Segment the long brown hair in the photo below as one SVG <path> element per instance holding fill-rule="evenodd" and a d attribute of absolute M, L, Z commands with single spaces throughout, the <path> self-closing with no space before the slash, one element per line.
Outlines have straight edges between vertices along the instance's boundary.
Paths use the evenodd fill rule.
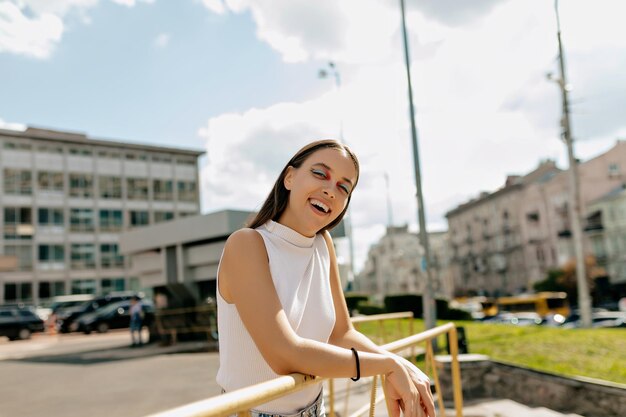
<path fill-rule="evenodd" d="M 271 191 L 258 213 L 247 227 L 256 228 L 264 224 L 269 220 L 277 221 L 287 207 L 290 195 L 290 191 L 285 188 L 284 181 L 289 167 L 299 168 L 307 158 L 315 152 L 321 149 L 327 148 L 340 150 L 348 154 L 355 166 L 357 177 L 349 195 L 346 206 L 336 219 L 319 231 L 328 230 L 332 229 L 341 221 L 345 214 L 349 205 L 352 193 L 358 182 L 360 169 L 358 160 L 355 154 L 345 145 L 335 140 L 320 140 L 311 143 L 300 149 L 291 159 L 282 170 Z"/>

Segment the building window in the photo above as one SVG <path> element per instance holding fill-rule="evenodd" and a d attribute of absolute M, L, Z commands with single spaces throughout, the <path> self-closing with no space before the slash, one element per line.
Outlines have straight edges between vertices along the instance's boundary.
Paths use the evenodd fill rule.
<path fill-rule="evenodd" d="M 100 224 L 100 230 L 108 232 L 120 231 L 123 227 L 123 219 L 121 210 L 100 210 L 99 214 Z"/>
<path fill-rule="evenodd" d="M 154 180 L 153 183 L 154 200 L 169 201 L 173 199 L 173 182 L 170 180 Z"/>
<path fill-rule="evenodd" d="M 120 153 L 116 151 L 99 151 L 98 153 L 98 157 L 102 158 L 106 158 L 119 159 L 120 157 Z"/>
<path fill-rule="evenodd" d="M 169 211 L 158 211 L 154 212 L 155 219 L 155 223 L 158 223 L 166 221 L 171 220 L 174 218 L 174 213 Z"/>
<path fill-rule="evenodd" d="M 83 280 L 71 280 L 71 294 L 96 294 L 96 280 L 92 279 L 85 279 Z"/>
<path fill-rule="evenodd" d="M 152 160 L 153 162 L 162 163 L 170 163 L 172 162 L 172 158 L 170 156 L 164 155 L 154 155 L 152 156 Z"/>
<path fill-rule="evenodd" d="M 70 230 L 74 232 L 90 232 L 94 231 L 94 217 L 92 209 L 70 209 Z"/>
<path fill-rule="evenodd" d="M 178 165 L 186 165 L 195 166 L 196 164 L 196 159 L 194 158 L 186 159 L 188 158 L 178 158 L 177 157 L 176 162 Z"/>
<path fill-rule="evenodd" d="M 148 211 L 136 211 L 132 210 L 134 211 L 130 211 L 130 222 L 131 226 L 136 227 L 141 226 L 145 226 L 149 224 L 149 215 Z"/>
<path fill-rule="evenodd" d="M 149 183 L 148 179 L 144 178 L 128 178 L 127 181 L 127 198 L 133 200 L 149 200 Z"/>
<path fill-rule="evenodd" d="M 115 291 L 125 291 L 125 282 L 124 278 L 107 278 L 101 280 L 101 292 L 104 294 Z"/>
<path fill-rule="evenodd" d="M 90 149 L 84 148 L 70 148 L 69 153 L 72 155 L 88 156 L 92 156 L 92 152 Z"/>
<path fill-rule="evenodd" d="M 612 177 L 619 176 L 620 173 L 619 164 L 615 163 L 611 163 L 608 167 L 608 171 L 609 177 Z"/>
<path fill-rule="evenodd" d="M 17 271 L 28 271 L 32 270 L 33 263 L 32 252 L 32 248 L 30 245 L 26 246 L 10 245 L 5 245 L 5 250 L 4 248 L 5 255 L 14 256 L 17 260 Z"/>
<path fill-rule="evenodd" d="M 52 145 L 40 145 L 36 148 L 39 152 L 48 153 L 59 154 L 63 154 L 63 148 L 62 146 Z"/>
<path fill-rule="evenodd" d="M 95 246 L 92 244 L 71 244 L 71 269 L 91 269 L 95 268 Z"/>
<path fill-rule="evenodd" d="M 122 195 L 122 191 L 121 180 L 119 177 L 99 177 L 99 189 L 100 197 L 110 199 L 121 199 Z"/>
<path fill-rule="evenodd" d="M 32 211 L 30 207 L 4 207 L 4 239 L 14 239 L 27 240 L 32 239 L 34 233 L 34 229 L 32 221 Z"/>
<path fill-rule="evenodd" d="M 101 264 L 102 268 L 109 268 L 124 267 L 124 257 L 119 252 L 118 244 L 100 244 L 101 256 Z"/>
<path fill-rule="evenodd" d="M 93 187 L 93 176 L 88 174 L 74 174 L 70 173 L 69 176 L 70 187 L 69 188 L 69 193 L 71 197 L 89 198 L 94 196 Z"/>
<path fill-rule="evenodd" d="M 194 202 L 197 200 L 196 183 L 193 181 L 178 181 L 178 201 L 190 201 Z"/>
<path fill-rule="evenodd" d="M 10 169 L 4 169 L 4 193 L 8 194 L 25 195 L 32 195 L 32 175 L 31 171 Z"/>
<path fill-rule="evenodd" d="M 39 269 L 46 270 L 60 270 L 65 269 L 64 248 L 62 245 L 55 245 L 45 244 L 38 246 L 38 265 Z"/>
<path fill-rule="evenodd" d="M 3 147 L 5 148 L 3 149 L 14 150 L 18 150 L 29 151 L 33 148 L 30 144 L 21 142 L 5 142 Z"/>
<path fill-rule="evenodd" d="M 5 283 L 4 287 L 5 297 L 5 302 L 32 301 L 32 283 Z"/>
<path fill-rule="evenodd" d="M 54 281 L 50 282 L 44 281 L 38 282 L 38 295 L 40 300 L 46 299 L 65 294 L 65 283 L 62 281 Z"/>
<path fill-rule="evenodd" d="M 38 208 L 38 224 L 41 226 L 64 226 L 64 214 L 63 209 L 57 208 Z"/>
<path fill-rule="evenodd" d="M 40 171 L 37 176 L 38 189 L 42 191 L 64 191 L 64 180 L 62 172 L 58 172 Z"/>
<path fill-rule="evenodd" d="M 196 212 L 178 212 L 179 219 L 180 218 L 182 218 L 192 216 L 196 214 Z"/>

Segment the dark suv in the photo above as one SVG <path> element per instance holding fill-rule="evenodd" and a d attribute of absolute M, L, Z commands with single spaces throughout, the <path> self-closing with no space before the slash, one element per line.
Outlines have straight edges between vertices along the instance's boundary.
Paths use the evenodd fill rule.
<path fill-rule="evenodd" d="M 44 323 L 35 313 L 34 308 L 21 305 L 6 305 L 0 307 L 0 336 L 6 336 L 11 340 L 15 340 L 19 339 L 24 340 L 30 338 L 32 333 L 44 330 Z"/>
<path fill-rule="evenodd" d="M 133 296 L 137 294 L 133 292 L 114 292 L 106 295 L 96 297 L 79 305 L 64 309 L 58 312 L 57 319 L 57 328 L 62 333 L 66 333 L 78 330 L 78 327 L 76 321 L 81 315 L 91 313 L 109 304 L 130 299 Z"/>
<path fill-rule="evenodd" d="M 75 321 L 76 330 L 89 334 L 93 331 L 101 333 L 105 333 L 110 329 L 128 328 L 130 325 L 130 300 L 125 300 L 110 304 L 96 311 L 82 315 Z M 142 309 L 144 313 L 143 326 L 149 327 L 154 320 L 155 311 L 152 302 L 144 299 L 142 302 Z"/>

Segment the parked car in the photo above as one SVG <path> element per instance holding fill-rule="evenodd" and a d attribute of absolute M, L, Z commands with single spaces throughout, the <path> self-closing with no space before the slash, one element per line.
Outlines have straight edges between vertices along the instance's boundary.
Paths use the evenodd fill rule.
<path fill-rule="evenodd" d="M 22 340 L 29 339 L 33 332 L 44 331 L 44 322 L 35 313 L 34 308 L 21 305 L 6 305 L 0 307 L 0 336 L 5 336 L 12 340 Z"/>
<path fill-rule="evenodd" d="M 497 315 L 494 320 L 490 321 L 493 323 L 507 324 L 511 324 L 520 326 L 541 325 L 544 321 L 542 317 L 539 314 L 530 312 L 531 313 L 511 313 L 505 312 Z"/>
<path fill-rule="evenodd" d="M 611 328 L 626 327 L 626 312 L 606 311 L 597 311 L 592 313 L 592 328 Z M 581 327 L 582 323 L 579 313 L 577 313 L 569 317 L 562 326 L 564 328 L 577 328 Z"/>
<path fill-rule="evenodd" d="M 76 319 L 75 329 L 89 335 L 93 330 L 103 334 L 110 329 L 125 328 L 130 327 L 130 300 L 125 300 L 109 304 L 91 313 L 84 314 Z M 151 301 L 147 300 L 142 300 L 142 304 L 144 313 L 144 317 L 143 324 L 149 327 L 154 320 L 154 307 Z"/>
<path fill-rule="evenodd" d="M 77 330 L 78 326 L 75 322 L 78 317 L 84 314 L 93 312 L 109 304 L 125 300 L 128 300 L 137 293 L 130 291 L 128 292 L 113 292 L 103 296 L 99 296 L 75 306 L 63 309 L 57 314 L 57 327 L 59 332 L 66 333 Z"/>

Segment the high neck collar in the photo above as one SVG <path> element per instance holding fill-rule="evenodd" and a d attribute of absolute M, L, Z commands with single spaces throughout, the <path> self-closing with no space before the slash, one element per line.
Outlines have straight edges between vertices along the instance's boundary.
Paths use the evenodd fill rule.
<path fill-rule="evenodd" d="M 312 247 L 316 236 L 311 237 L 307 237 L 288 227 L 272 220 L 269 220 L 265 225 L 266 229 L 270 232 L 278 236 L 292 244 L 299 247 L 307 248 Z"/>

